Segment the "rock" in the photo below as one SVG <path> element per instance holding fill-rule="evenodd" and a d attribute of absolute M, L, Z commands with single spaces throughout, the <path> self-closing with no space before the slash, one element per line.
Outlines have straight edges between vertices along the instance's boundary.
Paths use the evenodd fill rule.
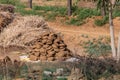
<path fill-rule="evenodd" d="M 79 60 L 79 59 L 72 57 L 74 58 L 70 58 L 65 61 L 67 62 L 78 62 Z"/>
<path fill-rule="evenodd" d="M 48 71 L 44 71 L 43 73 L 48 76 L 51 76 L 52 74 L 52 72 Z"/>
<path fill-rule="evenodd" d="M 64 73 L 64 69 L 63 68 L 60 68 L 56 69 L 56 75 L 58 76 L 62 76 Z"/>

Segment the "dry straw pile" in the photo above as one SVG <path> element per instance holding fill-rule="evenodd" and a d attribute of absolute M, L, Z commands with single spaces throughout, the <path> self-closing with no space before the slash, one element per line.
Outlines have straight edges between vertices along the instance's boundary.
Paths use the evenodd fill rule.
<path fill-rule="evenodd" d="M 64 60 L 72 56 L 70 51 L 67 47 L 67 46 L 62 39 L 60 35 L 56 34 L 53 30 L 49 28 L 47 24 L 42 17 L 36 16 L 26 16 L 14 15 L 14 18 L 11 18 L 12 15 L 13 17 L 13 13 L 8 12 L 4 12 L 3 15 L 0 15 L 0 24 L 4 26 L 5 27 L 2 27 L 0 35 L 0 45 L 6 47 L 10 45 L 22 46 L 26 48 L 26 46 L 29 54 L 30 59 L 36 61 L 36 60 L 47 61 Z M 12 14 L 10 15 L 8 17 L 8 14 Z M 6 23 L 5 24 L 5 25 L 2 24 Z M 0 9 L 3 10 L 5 9 Z M 7 24 L 10 23 L 9 25 Z M 6 17 L 7 15 L 7 19 Z"/>
<path fill-rule="evenodd" d="M 3 32 L 0 34 L 0 45 L 4 45 L 5 46 L 10 45 L 14 45 L 25 46 L 25 44 L 30 42 L 31 41 L 35 39 L 39 36 L 44 32 L 48 32 L 49 30 L 48 26 L 44 20 L 40 17 L 36 16 L 28 16 L 22 17 L 24 16 L 19 16 L 15 18 L 11 24 L 6 27 L 8 28 L 4 28 Z"/>

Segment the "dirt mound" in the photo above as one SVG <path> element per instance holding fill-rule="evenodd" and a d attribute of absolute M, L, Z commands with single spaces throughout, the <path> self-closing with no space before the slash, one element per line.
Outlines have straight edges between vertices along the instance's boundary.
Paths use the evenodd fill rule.
<path fill-rule="evenodd" d="M 0 45 L 4 45 L 5 46 L 10 45 L 14 45 L 25 46 L 25 44 L 30 42 L 31 41 L 35 39 L 39 36 L 44 32 L 49 32 L 50 30 L 48 27 L 48 26 L 44 20 L 43 19 L 43 18 L 36 16 L 24 16 L 26 17 L 20 16 L 16 16 L 12 23 L 6 27 L 0 35 Z"/>
<path fill-rule="evenodd" d="M 0 12 L 0 33 L 3 29 L 4 28 L 10 23 L 11 23 L 14 18 L 13 14 L 12 14 L 8 12 Z"/>
<path fill-rule="evenodd" d="M 29 56 L 31 60 L 37 61 L 35 60 L 47 61 L 45 60 L 49 61 L 62 60 L 64 60 L 72 56 L 70 53 L 70 51 L 67 47 L 67 46 L 64 42 L 59 35 L 52 32 L 46 32 L 44 33 L 36 39 L 29 43 L 28 42 L 28 46 L 29 46 L 31 47 L 30 56 Z"/>
<path fill-rule="evenodd" d="M 8 12 L 13 13 L 15 12 L 15 7 L 11 5 L 4 4 L 0 4 L 0 11 Z"/>

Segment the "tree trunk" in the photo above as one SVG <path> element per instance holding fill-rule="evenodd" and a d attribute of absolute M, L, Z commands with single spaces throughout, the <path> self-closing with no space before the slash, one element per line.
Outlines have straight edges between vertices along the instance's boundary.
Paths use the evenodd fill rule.
<path fill-rule="evenodd" d="M 102 7 L 101 10 L 101 14 L 103 17 L 106 16 L 106 12 L 104 7 Z"/>
<path fill-rule="evenodd" d="M 72 0 L 67 0 L 68 12 L 68 16 L 71 16 L 72 14 Z"/>
<path fill-rule="evenodd" d="M 106 16 L 106 10 L 105 1 L 103 0 L 101 10 L 101 14 L 103 17 Z"/>
<path fill-rule="evenodd" d="M 118 43 L 117 54 L 117 61 L 119 61 L 120 59 L 120 34 L 119 32 L 118 39 Z"/>
<path fill-rule="evenodd" d="M 32 8 L 32 0 L 29 0 L 29 8 L 33 9 Z"/>
<path fill-rule="evenodd" d="M 111 42 L 112 54 L 113 58 L 116 59 L 116 53 L 115 42 L 114 29 L 113 21 L 112 14 L 112 5 L 110 3 L 109 10 L 109 20 L 110 30 Z"/>

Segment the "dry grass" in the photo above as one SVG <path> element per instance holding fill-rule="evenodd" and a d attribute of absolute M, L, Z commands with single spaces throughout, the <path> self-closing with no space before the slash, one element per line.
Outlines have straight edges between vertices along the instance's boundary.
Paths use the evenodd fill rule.
<path fill-rule="evenodd" d="M 10 23 L 11 23 L 14 18 L 13 14 L 12 14 L 8 12 L 0 12 L 0 33 L 4 27 L 5 27 Z"/>
<path fill-rule="evenodd" d="M 34 16 L 27 16 L 25 17 L 19 16 L 17 17 L 16 17 L 12 23 L 8 26 L 3 31 L 0 35 L 0 45 L 4 46 L 11 45 L 16 45 L 23 46 L 27 43 L 36 38 L 44 32 L 51 30 L 49 29 L 47 24 L 46 23 L 43 19 L 42 17 Z"/>

